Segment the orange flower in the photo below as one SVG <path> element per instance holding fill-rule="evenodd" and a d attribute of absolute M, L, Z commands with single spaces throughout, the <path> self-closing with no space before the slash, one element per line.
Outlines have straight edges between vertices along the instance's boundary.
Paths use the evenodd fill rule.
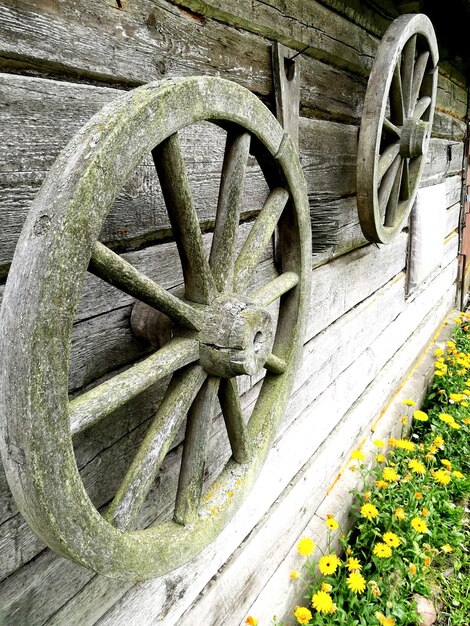
<path fill-rule="evenodd" d="M 246 624 L 249 626 L 257 626 L 258 622 L 259 621 L 255 618 L 251 616 L 248 616 L 245 621 L 245 625 Z"/>

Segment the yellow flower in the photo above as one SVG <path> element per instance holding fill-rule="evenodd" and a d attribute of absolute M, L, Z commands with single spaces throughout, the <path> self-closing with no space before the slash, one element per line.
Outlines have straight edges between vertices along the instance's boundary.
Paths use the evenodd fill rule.
<path fill-rule="evenodd" d="M 377 611 L 376 613 L 375 611 L 375 615 L 378 620 L 380 624 L 380 626 L 395 626 L 395 620 L 391 617 L 387 617 L 381 613 Z"/>
<path fill-rule="evenodd" d="M 441 459 L 441 464 L 445 466 L 450 470 L 452 466 L 450 461 L 447 459 Z"/>
<path fill-rule="evenodd" d="M 450 393 L 449 396 L 450 400 L 454 402 L 455 403 L 459 403 L 460 401 L 465 399 L 465 398 L 464 394 L 460 393 Z"/>
<path fill-rule="evenodd" d="M 389 483 L 383 480 L 376 480 L 375 483 L 378 488 L 383 489 L 387 488 L 389 485 Z"/>
<path fill-rule="evenodd" d="M 388 545 L 393 548 L 398 547 L 400 544 L 400 538 L 394 533 L 390 531 L 385 533 L 382 537 L 384 542 Z"/>
<path fill-rule="evenodd" d="M 415 492 L 414 495 L 415 499 L 419 499 L 418 500 L 423 498 L 423 494 L 420 492 Z"/>
<path fill-rule="evenodd" d="M 414 400 L 410 399 L 406 399 L 402 401 L 402 405 L 403 404 L 407 406 L 416 406 L 416 402 Z"/>
<path fill-rule="evenodd" d="M 297 545 L 297 550 L 299 554 L 306 557 L 310 555 L 313 551 L 315 547 L 315 545 L 311 538 L 304 537 L 299 540 L 299 541 Z"/>
<path fill-rule="evenodd" d="M 249 626 L 257 626 L 258 622 L 259 621 L 255 618 L 251 616 L 248 616 L 245 621 L 245 625 L 246 624 Z"/>
<path fill-rule="evenodd" d="M 401 478 L 400 477 L 396 471 L 393 468 L 389 467 L 385 467 L 383 470 L 382 475 L 383 479 L 389 482 L 397 481 Z"/>
<path fill-rule="evenodd" d="M 418 517 L 416 517 L 411 520 L 411 524 L 414 530 L 420 533 L 424 533 L 428 530 L 427 526 L 426 521 Z"/>
<path fill-rule="evenodd" d="M 399 507 L 395 510 L 394 515 L 394 517 L 399 520 L 401 521 L 402 520 L 405 518 L 405 512 L 403 508 Z"/>
<path fill-rule="evenodd" d="M 411 459 L 408 464 L 408 466 L 411 470 L 413 473 L 420 474 L 426 474 L 426 469 L 425 465 L 421 462 L 415 459 Z"/>
<path fill-rule="evenodd" d="M 318 612 L 323 613 L 330 613 L 334 606 L 331 596 L 327 593 L 321 590 L 317 592 L 312 596 L 312 605 Z"/>
<path fill-rule="evenodd" d="M 416 447 L 414 443 L 406 439 L 402 439 L 398 440 L 395 440 L 395 446 L 401 449 L 409 451 L 414 451 L 415 447 Z"/>
<path fill-rule="evenodd" d="M 298 623 L 301 624 L 307 624 L 311 621 L 312 617 L 312 613 L 311 612 L 308 608 L 304 607 L 296 607 L 293 613 L 296 618 Z"/>
<path fill-rule="evenodd" d="M 470 424 L 470 418 L 464 418 L 464 420 L 463 421 L 465 425 L 466 425 Z"/>
<path fill-rule="evenodd" d="M 377 462 L 380 463 L 384 463 L 386 461 L 386 457 L 382 454 L 377 454 L 376 457 Z"/>
<path fill-rule="evenodd" d="M 412 564 L 410 564 L 409 567 L 409 572 L 411 575 L 415 575 L 417 571 L 417 569 L 416 565 Z"/>
<path fill-rule="evenodd" d="M 360 570 L 362 569 L 362 566 L 357 558 L 353 557 L 349 557 L 347 561 L 346 565 L 349 571 Z"/>
<path fill-rule="evenodd" d="M 339 527 L 339 523 L 332 517 L 327 519 L 326 519 L 325 523 L 327 527 L 331 530 L 335 530 Z"/>
<path fill-rule="evenodd" d="M 391 447 L 395 447 L 396 445 L 397 440 L 394 438 L 389 438 L 388 441 L 388 446 Z"/>
<path fill-rule="evenodd" d="M 440 436 L 436 436 L 434 439 L 434 445 L 438 447 L 439 448 L 443 446 L 444 444 L 444 439 Z M 451 415 L 450 417 L 452 417 Z"/>
<path fill-rule="evenodd" d="M 439 469 L 433 473 L 433 478 L 439 483 L 443 485 L 448 485 L 451 479 L 450 474 L 447 470 L 441 469 Z"/>
<path fill-rule="evenodd" d="M 429 556 L 425 556 L 424 559 L 424 565 L 427 567 L 429 567 L 431 563 L 431 558 Z"/>
<path fill-rule="evenodd" d="M 438 357 L 439 356 L 443 355 L 444 353 L 445 352 L 441 349 L 439 348 L 434 351 L 434 355 Z"/>
<path fill-rule="evenodd" d="M 464 478 L 464 474 L 457 470 L 454 470 L 452 473 L 453 476 L 459 479 L 463 479 Z"/>
<path fill-rule="evenodd" d="M 364 492 L 363 496 L 365 501 L 366 501 L 366 502 L 370 500 L 372 494 L 370 493 L 372 492 Z"/>
<path fill-rule="evenodd" d="M 469 405 L 467 401 L 462 401 L 461 400 L 460 405 L 464 407 L 468 407 Z"/>
<path fill-rule="evenodd" d="M 375 439 L 373 442 L 373 443 L 376 447 L 381 448 L 385 446 L 385 442 L 384 441 L 379 439 Z"/>
<path fill-rule="evenodd" d="M 341 563 L 336 554 L 328 554 L 330 555 L 325 555 L 320 558 L 318 564 L 318 568 L 323 575 L 327 576 L 333 574 Z"/>
<path fill-rule="evenodd" d="M 452 552 L 453 550 L 453 548 L 448 544 L 444 544 L 441 549 L 443 552 L 448 553 Z"/>
<path fill-rule="evenodd" d="M 402 416 L 400 419 L 401 424 L 406 425 L 408 422 L 408 418 L 406 416 Z"/>
<path fill-rule="evenodd" d="M 380 558 L 389 558 L 392 554 L 392 550 L 389 545 L 385 544 L 387 543 L 382 543 L 378 542 L 380 543 L 375 544 L 373 550 L 373 554 L 379 557 Z"/>
<path fill-rule="evenodd" d="M 460 429 L 460 425 L 456 422 L 454 421 L 449 424 L 451 428 L 456 429 Z"/>
<path fill-rule="evenodd" d="M 290 574 L 290 580 L 295 580 L 299 578 L 299 574 L 296 570 L 292 570 Z"/>
<path fill-rule="evenodd" d="M 354 593 L 358 594 L 363 593 L 366 587 L 366 582 L 363 576 L 357 571 L 352 571 L 346 579 L 348 588 Z"/>
<path fill-rule="evenodd" d="M 452 423 L 454 420 L 453 416 L 450 415 L 446 413 L 440 413 L 439 415 L 439 419 L 446 423 Z"/>
<path fill-rule="evenodd" d="M 429 511 L 426 507 L 423 507 L 422 511 L 421 509 L 421 515 L 422 513 L 423 517 L 428 517 L 430 512 Z"/>
<path fill-rule="evenodd" d="M 362 516 L 369 520 L 371 520 L 378 516 L 379 512 L 377 508 L 372 504 L 371 503 L 367 503 L 362 506 L 360 510 Z"/>
<path fill-rule="evenodd" d="M 324 582 L 322 582 L 321 585 L 321 591 L 327 592 L 327 593 L 331 592 L 333 588 L 331 584 Z"/>
<path fill-rule="evenodd" d="M 366 456 L 360 449 L 355 449 L 351 454 L 350 460 L 356 460 L 360 461 L 365 460 Z"/>
<path fill-rule="evenodd" d="M 428 416 L 425 412 L 418 410 L 413 412 L 413 418 L 419 421 L 428 421 Z"/>

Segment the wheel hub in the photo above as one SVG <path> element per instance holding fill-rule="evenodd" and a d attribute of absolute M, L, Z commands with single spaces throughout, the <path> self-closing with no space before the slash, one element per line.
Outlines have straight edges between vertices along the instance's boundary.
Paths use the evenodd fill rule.
<path fill-rule="evenodd" d="M 411 117 L 410 117 L 405 120 L 403 127 L 400 143 L 400 153 L 403 157 L 408 158 L 422 156 L 425 151 L 429 125 L 427 122 Z"/>
<path fill-rule="evenodd" d="M 216 300 L 208 310 L 205 327 L 200 332 L 198 337 L 200 344 L 200 363 L 209 374 L 225 378 L 229 378 L 240 374 L 254 375 L 263 367 L 271 351 L 274 338 L 274 327 L 271 315 L 265 310 L 250 302 L 241 300 L 237 298 L 224 296 Z"/>

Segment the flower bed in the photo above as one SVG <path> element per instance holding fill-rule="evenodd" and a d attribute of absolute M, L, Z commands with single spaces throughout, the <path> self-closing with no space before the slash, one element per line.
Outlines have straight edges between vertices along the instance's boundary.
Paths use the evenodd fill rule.
<path fill-rule="evenodd" d="M 423 410 L 417 409 L 413 400 L 404 400 L 401 438 L 385 441 L 377 439 L 373 442 L 377 449 L 374 466 L 370 469 L 364 462 L 366 457 L 360 449 L 352 453 L 352 469 L 361 473 L 363 489 L 353 490 L 356 497 L 352 513 L 357 521 L 348 533 L 344 533 L 332 515 L 327 518 L 327 547 L 320 559 L 313 559 L 314 540 L 307 536 L 298 542 L 298 552 L 305 560 L 302 574 L 293 571 L 290 578 L 303 580 L 306 592 L 304 605 L 295 607 L 293 613 L 295 623 L 308 625 L 389 626 L 418 624 L 420 619 L 416 612 L 415 594 L 431 596 L 439 577 L 435 572 L 453 564 L 453 571 L 468 563 L 464 530 L 462 505 L 470 491 L 469 471 L 470 379 L 470 327 L 467 323 L 468 315 L 458 319 L 452 340 L 447 342 L 446 352 L 436 350 L 435 376 Z M 451 620 L 453 626 L 468 624 L 469 603 L 466 607 L 454 606 L 455 612 L 462 615 L 462 621 Z M 332 547 L 339 536 L 343 550 L 341 560 Z M 245 623 L 255 626 L 258 620 L 250 615 Z M 454 597 L 450 602 L 465 603 L 465 593 L 461 599 Z"/>

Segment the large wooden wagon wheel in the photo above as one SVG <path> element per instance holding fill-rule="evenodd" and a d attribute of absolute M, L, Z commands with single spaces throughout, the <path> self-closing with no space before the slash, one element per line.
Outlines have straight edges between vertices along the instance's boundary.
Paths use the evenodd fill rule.
<path fill-rule="evenodd" d="M 223 528 L 244 499 L 264 461 L 289 397 L 302 346 L 308 302 L 310 267 L 310 227 L 306 187 L 294 145 L 265 106 L 247 90 L 229 81 L 206 77 L 163 81 L 141 87 L 105 107 L 75 136 L 56 161 L 34 203 L 21 236 L 6 287 L 1 317 L 1 446 L 8 480 L 20 510 L 36 533 L 54 550 L 102 574 L 129 580 L 147 579 L 174 569 L 202 550 Z M 155 353 L 70 402 L 68 396 L 68 374 L 72 323 L 87 269 L 163 314 L 173 321 L 173 338 Z M 162 288 L 97 240 L 106 215 L 125 181 L 150 151 L 153 156 L 182 263 L 185 293 L 180 297 Z M 172 378 L 162 402 L 108 510 L 102 516 L 90 501 L 78 472 L 72 444 L 72 433 L 88 427 L 169 374 Z M 178 139 L 179 129 L 203 120 L 212 121 L 228 131 L 211 254 L 206 256 Z M 187 427 L 173 519 L 146 529 L 135 529 L 136 518 L 178 429 L 187 416 Z M 271 190 L 240 251 L 235 251 L 245 171 L 250 150 L 257 157 Z M 206 494 L 202 494 L 206 443 L 218 395 L 233 455 Z M 243 420 L 236 376 L 257 373 L 267 371 L 248 423 Z M 277 228 L 278 236 L 279 275 L 250 291 L 250 282 Z M 277 301 L 280 314 L 275 324 L 269 306 Z"/>
<path fill-rule="evenodd" d="M 357 198 L 360 222 L 364 234 L 371 242 L 388 243 L 401 229 L 409 214 L 416 196 L 423 170 L 431 133 L 437 86 L 438 47 L 432 24 L 425 15 L 402 15 L 394 21 L 386 32 L 379 46 L 367 87 L 358 145 Z"/>

